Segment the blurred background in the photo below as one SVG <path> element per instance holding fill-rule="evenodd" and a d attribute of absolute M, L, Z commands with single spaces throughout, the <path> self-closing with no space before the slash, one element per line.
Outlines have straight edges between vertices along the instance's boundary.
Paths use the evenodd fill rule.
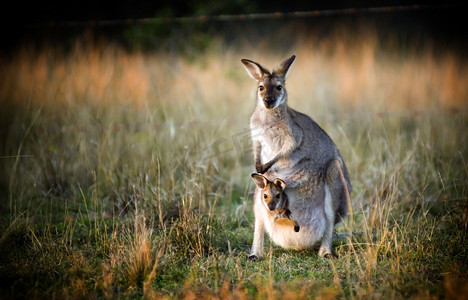
<path fill-rule="evenodd" d="M 99 154 L 87 155 L 90 145 L 67 139 L 80 134 L 97 144 L 102 143 L 95 130 L 110 130 L 111 134 L 136 134 L 139 142 L 155 143 L 146 133 L 152 131 L 168 133 L 169 143 L 175 143 L 180 130 L 195 129 L 197 151 L 219 156 L 224 153 L 235 152 L 242 168 L 233 168 L 230 164 L 226 174 L 237 174 L 239 180 L 251 165 L 248 131 L 248 118 L 254 107 L 253 93 L 255 85 L 240 64 L 240 58 L 249 58 L 271 68 L 292 54 L 298 55 L 288 81 L 291 106 L 307 113 L 326 126 L 342 119 L 377 118 L 388 115 L 412 117 L 421 113 L 464 110 L 468 102 L 468 83 L 466 22 L 461 5 L 432 1 L 313 1 L 286 2 L 282 1 L 139 1 L 125 2 L 103 1 L 13 3 L 11 9 L 3 10 L 0 86 L 0 142 L 3 167 L 1 185 L 4 196 L 12 192 L 13 176 L 9 169 L 20 166 L 26 160 L 17 158 L 26 150 L 32 131 L 38 137 L 31 151 L 36 172 L 31 177 L 31 184 L 36 187 L 41 181 L 45 192 L 73 184 L 74 180 L 88 182 L 99 161 Z M 87 166 L 78 158 L 83 155 L 91 157 Z M 147 154 L 140 150 L 143 159 L 155 149 L 149 146 Z M 158 153 L 172 153 L 172 148 L 163 148 Z M 44 148 L 40 156 L 32 153 Z"/>
<path fill-rule="evenodd" d="M 240 63 L 240 58 L 249 58 L 271 68 L 292 54 L 298 55 L 288 81 L 291 106 L 309 114 L 327 126 L 338 120 L 362 118 L 377 118 L 388 115 L 416 116 L 421 113 L 464 110 L 468 102 L 468 83 L 466 22 L 462 6 L 438 1 L 302 1 L 291 3 L 283 1 L 210 1 L 139 1 L 125 2 L 103 1 L 13 3 L 11 8 L 2 12 L 2 46 L 0 54 L 0 101 L 1 105 L 0 140 L 3 169 L 1 184 L 4 195 L 12 192 L 10 168 L 18 167 L 24 161 L 17 156 L 24 152 L 32 130 L 38 138 L 31 151 L 46 149 L 40 155 L 26 154 L 34 156 L 36 172 L 30 180 L 34 187 L 41 181 L 45 191 L 65 186 L 70 174 L 80 174 L 76 180 L 88 182 L 99 161 L 98 154 L 92 154 L 88 166 L 77 159 L 91 146 L 72 141 L 50 142 L 43 137 L 60 140 L 70 133 L 86 135 L 86 142 L 101 143 L 95 130 L 110 130 L 111 134 L 135 133 L 138 140 L 153 143 L 143 132 L 154 131 L 167 133 L 172 144 L 181 130 L 196 129 L 195 137 L 203 137 L 203 144 L 196 144 L 200 151 L 209 149 L 213 155 L 237 151 L 243 168 L 251 166 L 247 134 L 248 118 L 254 107 L 253 92 L 256 84 L 247 76 Z M 66 157 L 75 153 L 77 161 L 67 158 L 63 162 L 56 156 L 61 150 Z M 228 174 L 244 174 L 246 169 L 235 169 Z M 239 149 L 238 135 L 247 149 Z"/>
<path fill-rule="evenodd" d="M 362 103 L 370 98 L 373 104 L 379 98 L 387 105 L 419 106 L 420 110 L 429 101 L 445 107 L 463 105 L 467 96 L 465 63 L 467 40 L 462 6 L 441 1 L 319 1 L 300 1 L 292 3 L 281 1 L 242 1 L 141 1 L 124 2 L 104 1 L 84 1 L 67 3 L 45 2 L 30 3 L 14 2 L 11 9 L 3 10 L 1 51 L 3 72 L 3 91 L 11 89 L 17 92 L 29 90 L 19 85 L 15 74 L 24 71 L 18 65 L 40 64 L 25 76 L 39 76 L 42 67 L 55 78 L 59 77 L 57 68 L 71 57 L 90 73 L 92 68 L 103 68 L 107 57 L 114 65 L 122 65 L 112 56 L 125 54 L 127 58 L 139 59 L 147 66 L 146 61 L 151 59 L 172 64 L 173 69 L 203 65 L 205 71 L 215 61 L 223 64 L 227 76 L 224 81 L 235 79 L 238 60 L 243 57 L 260 60 L 271 67 L 284 57 L 297 54 L 301 91 L 308 86 L 315 85 L 309 92 L 338 101 Z M 130 85 L 128 92 L 139 90 L 143 94 L 160 85 L 154 81 L 145 85 L 145 79 L 138 80 L 137 76 L 149 78 L 137 63 L 128 63 L 135 70 L 125 74 L 124 85 Z M 73 66 L 62 66 L 64 71 L 83 78 Z M 32 77 L 25 81 L 44 87 L 44 82 Z M 102 101 L 105 95 L 89 96 Z M 94 73 L 102 82 L 104 76 Z M 228 69 L 233 62 L 235 70 Z M 132 80 L 139 81 L 135 87 Z M 92 81 L 91 86 L 99 84 Z"/>

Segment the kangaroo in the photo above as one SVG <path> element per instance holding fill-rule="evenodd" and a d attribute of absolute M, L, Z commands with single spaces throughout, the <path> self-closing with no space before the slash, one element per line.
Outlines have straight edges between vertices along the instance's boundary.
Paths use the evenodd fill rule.
<path fill-rule="evenodd" d="M 288 196 L 283 192 L 286 186 L 283 180 L 277 178 L 272 181 L 270 181 L 262 175 L 254 172 L 251 176 L 256 184 L 257 187 L 261 189 L 262 197 L 265 210 L 268 214 L 269 218 L 276 224 L 280 226 L 288 226 L 293 228 L 295 232 L 299 232 L 300 228 L 297 222 L 291 219 L 291 212 L 288 207 L 289 205 Z"/>
<path fill-rule="evenodd" d="M 346 216 L 351 188 L 348 171 L 335 144 L 325 131 L 308 116 L 287 106 L 287 92 L 285 86 L 286 76 L 295 58 L 294 55 L 287 59 L 271 72 L 256 62 L 246 59 L 241 60 L 249 75 L 257 81 L 257 102 L 256 107 L 250 119 L 250 128 L 254 151 L 255 171 L 264 175 L 267 179 L 282 178 L 286 186 L 284 190 L 288 197 L 290 210 L 301 229 L 297 234 L 291 234 L 287 227 L 274 227 L 274 223 L 265 212 L 262 196 L 262 189 L 257 186 L 254 193 L 254 204 L 255 226 L 254 237 L 249 259 L 262 259 L 264 232 L 268 233 L 274 243 L 284 248 L 301 249 L 313 247 L 320 242 L 319 255 L 323 257 L 336 257 L 332 244 L 333 227 Z"/>

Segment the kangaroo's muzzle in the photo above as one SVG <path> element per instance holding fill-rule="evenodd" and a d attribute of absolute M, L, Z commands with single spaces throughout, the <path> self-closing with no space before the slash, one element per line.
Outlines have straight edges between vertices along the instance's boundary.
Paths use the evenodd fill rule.
<path fill-rule="evenodd" d="M 269 109 L 273 107 L 274 105 L 275 100 L 274 97 L 265 97 L 264 100 L 265 107 Z"/>
<path fill-rule="evenodd" d="M 277 203 L 270 203 L 268 204 L 268 208 L 270 211 L 274 211 L 275 210 L 277 205 L 275 204 Z"/>

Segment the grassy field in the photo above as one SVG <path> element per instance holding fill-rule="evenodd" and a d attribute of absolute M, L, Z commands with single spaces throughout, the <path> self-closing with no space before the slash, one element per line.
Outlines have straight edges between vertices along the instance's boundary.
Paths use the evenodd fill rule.
<path fill-rule="evenodd" d="M 450 51 L 438 51 L 429 45 L 422 51 L 391 51 L 381 46 L 375 35 L 365 34 L 356 41 L 337 35 L 319 41 L 313 37 L 304 38 L 285 52 L 276 53 L 264 45 L 244 47 L 243 52 L 217 42 L 195 61 L 170 53 L 128 52 L 116 45 L 79 40 L 68 52 L 53 47 L 27 48 L 0 60 L 0 147 L 0 288 L 1 298 L 182 298 L 289 299 L 382 298 L 386 299 L 431 298 L 463 299 L 468 292 L 467 240 L 468 210 L 468 63 Z M 240 63 L 241 57 L 256 60 L 267 66 L 274 66 L 291 54 L 297 55 L 287 83 L 291 106 L 312 116 L 333 138 L 347 164 L 353 185 L 351 215 L 336 230 L 340 234 L 334 242 L 339 259 L 329 260 L 319 257 L 316 250 L 294 251 L 280 249 L 266 240 L 266 258 L 256 263 L 247 260 L 253 233 L 252 193 L 254 186 L 249 175 L 254 170 L 247 122 L 256 102 L 252 97 L 255 85 Z"/>

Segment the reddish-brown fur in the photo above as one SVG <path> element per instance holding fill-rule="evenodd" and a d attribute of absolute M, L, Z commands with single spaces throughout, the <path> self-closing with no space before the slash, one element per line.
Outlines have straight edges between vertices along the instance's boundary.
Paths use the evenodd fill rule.
<path fill-rule="evenodd" d="M 273 217 L 276 224 L 282 226 L 292 226 L 295 232 L 299 232 L 300 228 L 297 222 L 291 219 L 291 212 L 289 209 L 289 203 L 288 198 L 284 190 L 286 186 L 282 180 L 277 178 L 271 182 L 267 178 L 262 175 L 257 173 L 253 173 L 252 176 L 257 186 L 261 189 L 263 201 L 270 217 Z"/>

